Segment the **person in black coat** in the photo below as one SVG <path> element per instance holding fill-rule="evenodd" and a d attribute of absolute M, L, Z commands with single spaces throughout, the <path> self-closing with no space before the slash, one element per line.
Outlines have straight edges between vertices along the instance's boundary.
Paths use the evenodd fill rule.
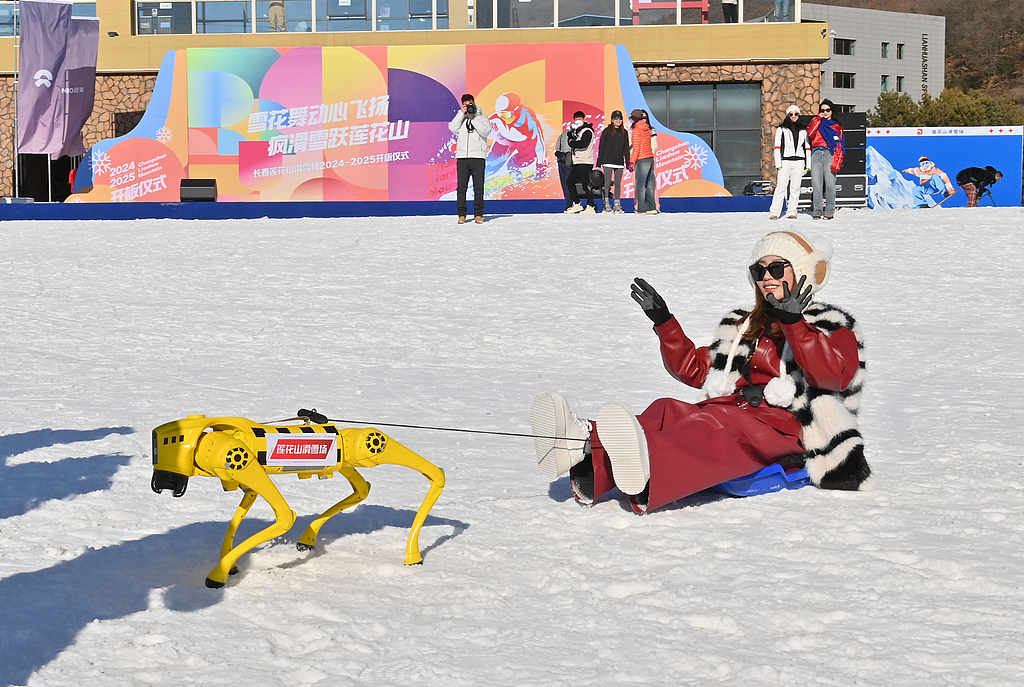
<path fill-rule="evenodd" d="M 630 141 L 629 134 L 623 125 L 623 113 L 616 109 L 611 116 L 611 124 L 603 130 L 600 139 L 597 166 L 603 169 L 604 179 L 602 195 L 606 212 L 610 208 L 613 213 L 622 213 L 621 202 L 622 193 L 621 191 L 622 177 L 630 156 Z"/>
<path fill-rule="evenodd" d="M 987 192 L 991 196 L 991 192 L 987 189 L 1003 177 L 1002 173 L 990 165 L 983 168 L 977 167 L 966 168 L 957 173 L 956 178 L 957 184 L 963 188 L 968 198 L 967 207 L 978 207 L 978 198 Z"/>

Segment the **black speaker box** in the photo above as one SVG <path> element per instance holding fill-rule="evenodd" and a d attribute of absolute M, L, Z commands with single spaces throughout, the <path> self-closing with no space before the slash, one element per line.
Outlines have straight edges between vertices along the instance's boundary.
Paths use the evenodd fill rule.
<path fill-rule="evenodd" d="M 216 202 L 218 195 L 216 179 L 182 179 L 180 186 L 180 198 L 181 202 Z"/>

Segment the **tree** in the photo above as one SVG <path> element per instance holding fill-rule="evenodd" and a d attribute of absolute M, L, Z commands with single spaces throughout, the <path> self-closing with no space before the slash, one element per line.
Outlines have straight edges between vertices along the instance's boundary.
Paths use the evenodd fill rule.
<path fill-rule="evenodd" d="M 936 99 L 926 92 L 918 104 L 907 94 L 880 93 L 875 109 L 866 114 L 869 126 L 889 126 L 893 127 L 912 126 L 1003 126 L 1024 124 L 1024 117 L 1019 106 L 1006 96 L 996 100 L 973 90 L 964 92 L 956 88 L 946 88 Z"/>
<path fill-rule="evenodd" d="M 876 109 L 867 113 L 867 125 L 874 127 L 882 126 L 897 127 L 908 127 L 917 125 L 919 107 L 907 93 L 886 92 L 879 94 Z"/>

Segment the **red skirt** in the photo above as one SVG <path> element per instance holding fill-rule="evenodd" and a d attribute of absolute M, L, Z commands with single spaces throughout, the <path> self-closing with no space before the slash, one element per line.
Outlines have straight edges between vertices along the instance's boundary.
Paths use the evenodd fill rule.
<path fill-rule="evenodd" d="M 640 513 L 654 509 L 728 480 L 748 475 L 787 456 L 804 453 L 799 422 L 791 412 L 763 404 L 757 408 L 737 405 L 736 397 L 722 397 L 696 404 L 665 398 L 656 400 L 638 418 L 645 434 L 649 453 L 650 475 L 646 503 L 636 497 L 630 497 L 634 510 Z M 600 428 L 595 424 L 591 439 L 594 480 L 593 500 L 615 487 L 609 460 L 600 441 Z"/>

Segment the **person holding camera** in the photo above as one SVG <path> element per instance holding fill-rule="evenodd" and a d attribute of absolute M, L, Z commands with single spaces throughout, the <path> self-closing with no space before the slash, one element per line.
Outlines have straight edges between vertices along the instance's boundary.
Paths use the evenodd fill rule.
<path fill-rule="evenodd" d="M 485 163 L 488 150 L 488 139 L 491 129 L 491 123 L 476 105 L 474 96 L 467 93 L 462 96 L 460 109 L 449 124 L 450 131 L 457 136 L 455 154 L 457 165 L 457 211 L 459 224 L 465 224 L 467 215 L 467 193 L 469 180 L 472 176 L 474 188 L 474 217 L 477 224 L 483 224 Z"/>

